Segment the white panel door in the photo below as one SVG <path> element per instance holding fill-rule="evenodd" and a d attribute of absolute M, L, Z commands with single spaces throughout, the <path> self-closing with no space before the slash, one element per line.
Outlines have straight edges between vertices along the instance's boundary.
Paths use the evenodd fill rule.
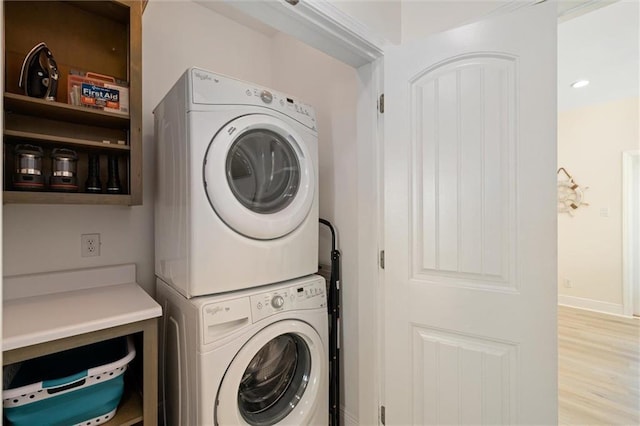
<path fill-rule="evenodd" d="M 430 424 L 553 424 L 557 423 L 556 266 L 556 30 L 555 5 L 543 3 L 506 15 L 479 22 L 385 51 L 385 171 L 385 372 L 384 399 L 387 425 Z"/>

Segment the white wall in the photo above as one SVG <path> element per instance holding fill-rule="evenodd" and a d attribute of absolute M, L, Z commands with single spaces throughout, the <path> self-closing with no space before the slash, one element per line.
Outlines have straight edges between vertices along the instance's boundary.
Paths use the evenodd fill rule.
<path fill-rule="evenodd" d="M 280 33 L 274 37 L 272 49 L 273 71 L 272 87 L 293 95 L 314 106 L 318 114 L 319 148 L 319 166 L 320 216 L 332 222 L 337 229 L 342 259 L 343 335 L 342 358 L 343 385 L 343 403 L 347 417 L 358 419 L 358 398 L 359 394 L 358 367 L 361 358 L 358 353 L 358 273 L 357 168 L 356 121 L 357 82 L 354 69 L 284 34 Z M 330 246 L 328 239 L 322 238 L 320 256 L 324 263 L 329 263 Z M 326 237 L 330 234 L 323 228 L 321 235 Z"/>
<path fill-rule="evenodd" d="M 401 39 L 403 43 L 426 37 L 430 34 L 437 33 L 478 20 L 482 16 L 504 4 L 508 3 L 512 0 L 432 0 L 428 1 L 420 0 L 402 0 L 401 17 Z"/>
<path fill-rule="evenodd" d="M 402 2 L 398 0 L 357 1 L 352 0 L 330 0 L 336 7 L 367 26 L 371 29 L 385 38 L 395 44 L 399 44 L 401 40 L 401 16 Z"/>
<path fill-rule="evenodd" d="M 340 10 L 366 25 L 373 31 L 395 44 L 405 43 L 472 22 L 503 6 L 513 3 L 513 0 L 372 0 L 328 0 Z"/>
<path fill-rule="evenodd" d="M 152 110 L 184 70 L 189 66 L 196 65 L 266 85 L 271 79 L 270 40 L 266 37 L 239 25 L 196 4 L 189 2 L 165 2 L 152 0 L 148 5 L 143 16 L 143 152 L 144 191 L 143 206 L 134 207 L 102 206 L 43 206 L 8 204 L 3 206 L 3 252 L 4 275 L 11 275 L 135 262 L 137 266 L 137 280 L 149 293 L 154 294 L 153 202 L 155 167 Z M 84 233 L 101 233 L 101 257 L 80 258 L 80 235 Z"/>
<path fill-rule="evenodd" d="M 573 217 L 566 214 L 558 214 L 558 284 L 560 300 L 571 304 L 582 303 L 587 307 L 621 313 L 622 295 L 622 151 L 638 149 L 640 139 L 639 98 L 629 98 L 612 102 L 561 112 L 558 121 L 558 167 L 563 167 L 571 174 L 579 185 L 590 187 L 585 193 L 585 199 L 590 205 L 577 209 Z M 571 280 L 571 289 L 564 286 L 564 279 Z M 604 217 L 602 209 L 608 209 L 608 217 Z"/>

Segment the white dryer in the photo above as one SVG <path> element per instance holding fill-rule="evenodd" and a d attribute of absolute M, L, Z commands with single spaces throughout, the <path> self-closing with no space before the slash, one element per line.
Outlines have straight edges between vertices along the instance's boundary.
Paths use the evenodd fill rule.
<path fill-rule="evenodd" d="M 173 286 L 187 297 L 225 292 L 265 285 L 311 274 L 317 271 L 318 245 L 317 135 L 314 109 L 282 93 L 192 67 L 183 75 L 155 109 L 155 133 L 157 156 L 157 180 L 155 212 L 155 271 L 157 276 Z"/>
<path fill-rule="evenodd" d="M 243 425 L 265 426 L 276 425 L 328 425 L 328 327 L 325 283 L 322 277 L 313 275 L 279 284 L 223 295 L 198 297 L 187 299 L 161 280 L 157 280 L 157 299 L 164 311 L 160 336 L 160 367 L 162 372 L 161 387 L 164 404 L 165 424 L 174 426 Z"/>

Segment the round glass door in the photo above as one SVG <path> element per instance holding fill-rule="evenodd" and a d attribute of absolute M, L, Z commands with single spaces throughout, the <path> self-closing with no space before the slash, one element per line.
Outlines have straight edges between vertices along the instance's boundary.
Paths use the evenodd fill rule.
<path fill-rule="evenodd" d="M 300 425 L 307 424 L 319 424 L 321 418 L 328 418 L 327 407 L 328 354 L 321 337 L 308 323 L 298 320 L 287 319 L 270 324 L 260 330 L 244 343 L 226 369 L 219 387 L 214 407 L 214 416 L 218 425 L 241 425 L 262 426 L 278 424 Z"/>
<path fill-rule="evenodd" d="M 283 334 L 271 340 L 259 350 L 250 362 L 241 379 L 238 391 L 238 409 L 246 422 L 254 426 L 272 425 L 284 419 L 295 407 L 300 400 L 307 386 L 311 369 L 311 360 L 309 350 L 305 342 L 299 337 L 293 334 Z"/>
<path fill-rule="evenodd" d="M 295 152 L 290 143 L 285 140 L 282 136 L 272 131 L 264 129 L 253 129 L 241 134 L 232 145 L 227 156 L 226 167 L 227 181 L 234 195 L 242 205 L 256 213 L 267 214 L 278 212 L 290 204 L 297 192 L 300 184 L 300 165 Z"/>
<path fill-rule="evenodd" d="M 226 124 L 213 138 L 207 150 L 203 167 L 203 175 L 206 194 L 216 214 L 231 228 L 240 234 L 253 239 L 268 240 L 279 238 L 293 231 L 305 221 L 315 198 L 315 174 L 313 161 L 305 142 L 299 134 L 283 120 L 264 114 L 252 114 L 237 118 Z"/>

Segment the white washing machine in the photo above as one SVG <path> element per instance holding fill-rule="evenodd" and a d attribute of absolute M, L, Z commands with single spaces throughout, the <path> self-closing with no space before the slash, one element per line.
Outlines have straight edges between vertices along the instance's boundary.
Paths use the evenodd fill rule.
<path fill-rule="evenodd" d="M 155 109 L 155 134 L 157 154 L 157 180 L 155 212 L 155 271 L 157 276 L 188 297 L 226 292 L 279 282 L 317 272 L 318 246 L 318 154 L 315 112 L 311 107 L 283 94 L 197 68 L 190 68 L 179 80 Z"/>
<path fill-rule="evenodd" d="M 162 373 L 161 386 L 164 402 L 165 424 L 173 426 L 238 425 L 268 426 L 273 425 L 328 425 L 328 324 L 325 282 L 321 276 L 313 275 L 279 284 L 222 295 L 206 296 L 187 299 L 161 280 L 157 279 L 157 298 L 164 311 L 160 336 L 161 346 L 160 366 Z"/>

